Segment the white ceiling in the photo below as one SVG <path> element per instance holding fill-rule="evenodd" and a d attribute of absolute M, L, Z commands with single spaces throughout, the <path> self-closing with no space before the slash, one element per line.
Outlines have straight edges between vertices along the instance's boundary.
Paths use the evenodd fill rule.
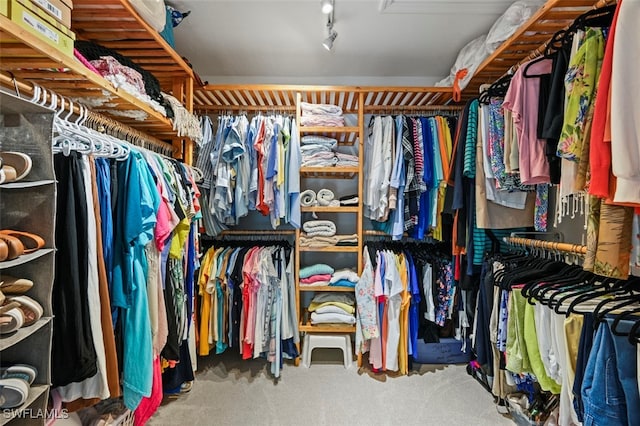
<path fill-rule="evenodd" d="M 339 34 L 330 53 L 320 45 L 325 36 L 326 17 L 320 11 L 320 0 L 178 0 L 168 2 L 182 11 L 191 10 L 192 14 L 175 29 L 176 50 L 188 59 L 202 78 L 212 84 L 239 83 L 366 85 L 389 85 L 428 86 L 448 75 L 460 49 L 471 40 L 488 32 L 494 22 L 514 0 L 335 0 L 335 29 Z"/>

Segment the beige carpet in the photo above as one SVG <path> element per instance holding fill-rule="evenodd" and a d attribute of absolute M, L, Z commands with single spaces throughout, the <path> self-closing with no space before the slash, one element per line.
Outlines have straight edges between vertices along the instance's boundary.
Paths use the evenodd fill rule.
<path fill-rule="evenodd" d="M 276 382 L 267 372 L 266 364 L 260 360 L 243 361 L 235 354 L 228 353 L 199 359 L 199 371 L 191 391 L 174 399 L 166 398 L 159 410 L 148 424 L 153 425 L 271 425 L 277 426 L 296 425 L 396 425 L 400 426 L 419 425 L 513 425 L 512 421 L 498 413 L 491 395 L 466 373 L 464 365 L 446 366 L 422 366 L 407 376 L 392 377 L 358 369 L 355 363 L 348 369 L 344 369 L 338 350 L 316 349 L 310 368 L 298 367 L 285 363 L 280 380 Z"/>

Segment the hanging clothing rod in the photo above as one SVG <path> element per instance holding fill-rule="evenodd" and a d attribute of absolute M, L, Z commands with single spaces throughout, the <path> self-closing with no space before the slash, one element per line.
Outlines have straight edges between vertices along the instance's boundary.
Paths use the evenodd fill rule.
<path fill-rule="evenodd" d="M 106 133 L 135 145 L 148 149 L 155 152 L 160 152 L 170 157 L 173 157 L 173 147 L 170 145 L 144 133 L 103 115 L 89 110 L 88 117 L 84 125 L 102 133 Z M 5 71 L 0 71 L 0 85 L 11 88 L 15 91 L 15 95 L 25 100 L 32 101 L 23 95 L 34 97 L 35 85 L 29 82 L 23 82 L 18 80 L 12 75 Z M 81 107 L 77 102 L 73 102 L 66 97 L 60 95 L 49 89 L 44 88 L 46 99 L 42 100 L 44 104 L 52 108 L 64 107 L 69 109 L 73 105 L 71 112 L 77 116 L 81 115 Z M 56 104 L 53 105 L 52 93 L 57 99 Z"/>
<path fill-rule="evenodd" d="M 296 230 L 225 230 L 221 232 L 220 236 L 240 236 L 244 235 L 249 236 L 255 235 L 256 236 L 261 235 L 259 236 L 268 235 L 295 235 Z"/>
<path fill-rule="evenodd" d="M 521 246 L 535 248 L 540 248 L 545 250 L 576 254 L 586 254 L 587 250 L 586 246 L 567 243 L 532 239 L 519 237 L 504 237 L 503 239 L 506 243 L 517 246 Z"/>

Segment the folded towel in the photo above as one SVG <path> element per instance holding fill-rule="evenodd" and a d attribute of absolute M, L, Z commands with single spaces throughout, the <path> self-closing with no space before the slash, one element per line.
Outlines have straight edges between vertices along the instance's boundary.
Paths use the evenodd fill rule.
<path fill-rule="evenodd" d="M 355 283 L 359 281 L 359 277 L 357 273 L 350 269 L 342 269 L 334 272 L 330 280 L 331 283 L 333 283 L 344 279 Z"/>
<path fill-rule="evenodd" d="M 312 287 L 329 286 L 329 281 L 327 280 L 323 281 L 319 281 L 311 283 L 306 283 L 300 282 L 300 286 L 303 287 Z"/>
<path fill-rule="evenodd" d="M 352 288 L 356 286 L 356 283 L 345 279 L 341 279 L 335 282 L 331 282 L 330 281 L 329 286 L 340 287 L 352 287 Z"/>
<path fill-rule="evenodd" d="M 339 241 L 334 245 L 339 246 L 346 246 L 351 247 L 356 246 L 358 245 L 357 241 Z"/>
<path fill-rule="evenodd" d="M 328 104 L 317 104 L 304 102 L 300 102 L 302 115 L 314 114 L 332 116 L 341 116 L 343 113 L 342 108 L 336 105 Z"/>
<path fill-rule="evenodd" d="M 335 195 L 331 190 L 327 189 L 321 189 L 317 194 L 317 200 L 320 206 L 324 206 L 339 207 L 339 201 L 335 199 Z"/>
<path fill-rule="evenodd" d="M 345 311 L 341 308 L 337 306 L 329 305 L 316 309 L 315 312 L 318 314 L 335 313 L 344 315 L 348 315 L 350 313 L 346 311 Z"/>
<path fill-rule="evenodd" d="M 314 324 L 339 323 L 342 324 L 355 324 L 356 320 L 353 315 L 348 315 L 336 313 L 319 314 L 314 311 L 311 315 L 311 323 Z"/>
<path fill-rule="evenodd" d="M 318 235 L 310 237 L 306 234 L 300 236 L 299 243 L 300 247 L 325 247 L 332 246 L 336 245 L 338 241 L 335 236 L 324 236 Z"/>
<path fill-rule="evenodd" d="M 349 235 L 336 235 L 337 239 L 337 243 L 346 244 L 357 244 L 358 242 L 358 235 L 356 234 L 351 234 Z"/>
<path fill-rule="evenodd" d="M 316 304 L 323 304 L 325 303 L 330 304 L 341 303 L 351 307 L 355 306 L 355 295 L 350 293 L 342 292 L 326 292 L 314 295 L 310 306 L 309 311 L 313 311 L 315 309 L 311 309 L 311 305 Z M 351 312 L 351 310 L 348 311 Z"/>
<path fill-rule="evenodd" d="M 344 117 L 321 115 L 307 115 L 301 117 L 300 122 L 300 126 L 311 126 L 334 127 L 344 127 Z"/>
<path fill-rule="evenodd" d="M 300 279 L 300 283 L 308 284 L 320 281 L 326 281 L 331 279 L 332 275 L 330 274 L 315 274 L 317 275 L 308 276 L 310 277 Z"/>
<path fill-rule="evenodd" d="M 325 145 L 331 147 L 331 149 L 335 148 L 337 144 L 337 140 L 333 138 L 328 137 L 319 135 L 306 135 L 301 138 L 301 144 L 304 145 L 310 144 L 317 145 Z"/>
<path fill-rule="evenodd" d="M 300 195 L 300 202 L 301 206 L 308 207 L 316 205 L 316 195 L 315 191 L 311 190 L 304 190 Z"/>
<path fill-rule="evenodd" d="M 334 270 L 331 266 L 326 264 L 320 263 L 301 268 L 299 272 L 299 278 L 307 278 L 313 275 L 322 274 L 333 274 Z"/>
<path fill-rule="evenodd" d="M 324 236 L 329 237 L 334 236 L 336 232 L 336 228 L 335 224 L 331 221 L 325 220 L 311 220 L 313 221 L 308 221 L 303 224 L 303 229 L 306 233 L 306 237 L 319 236 Z"/>
<path fill-rule="evenodd" d="M 344 196 L 339 198 L 340 205 L 357 205 L 359 202 L 358 194 L 354 194 L 352 195 Z"/>

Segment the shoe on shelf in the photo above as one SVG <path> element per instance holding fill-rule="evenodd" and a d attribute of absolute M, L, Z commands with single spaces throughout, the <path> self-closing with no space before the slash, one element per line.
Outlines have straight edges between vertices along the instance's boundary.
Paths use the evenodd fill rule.
<path fill-rule="evenodd" d="M 19 152 L 0 152 L 0 157 L 2 160 L 2 168 L 9 167 L 14 169 L 15 174 L 12 179 L 6 179 L 5 182 L 18 181 L 24 178 L 28 175 L 32 168 L 32 162 L 31 158 L 27 155 L 23 153 Z"/>
<path fill-rule="evenodd" d="M 6 297 L 7 303 L 19 303 L 18 309 L 22 311 L 24 319 L 23 326 L 29 326 L 35 323 L 42 317 L 43 313 L 43 309 L 41 305 L 36 301 L 30 297 L 25 295 L 18 296 L 14 296 Z"/>
<path fill-rule="evenodd" d="M 39 236 L 35 234 L 21 231 L 11 230 L 0 230 L 0 238 L 11 237 L 18 240 L 22 244 L 23 248 L 23 253 L 26 254 L 34 252 L 41 248 L 45 245 L 44 239 Z"/>
<path fill-rule="evenodd" d="M 2 378 L 0 381 L 0 409 L 7 409 L 16 408 L 23 404 L 27 399 L 29 391 L 29 383 L 23 379 L 19 378 Z"/>
<path fill-rule="evenodd" d="M 0 334 L 7 334 L 12 333 L 16 331 L 24 325 L 25 320 L 23 312 L 19 307 L 14 307 L 0 314 Z"/>
<path fill-rule="evenodd" d="M 0 278 L 0 292 L 7 294 L 15 294 L 13 295 L 23 294 L 30 290 L 33 286 L 33 281 L 25 278 L 17 278 L 12 276 L 6 275 L 2 275 Z"/>
<path fill-rule="evenodd" d="M 19 378 L 25 380 L 31 386 L 35 380 L 37 376 L 37 369 L 33 366 L 26 364 L 14 364 L 4 367 L 0 367 L 0 379 L 11 378 Z"/>
<path fill-rule="evenodd" d="M 7 246 L 7 256 L 5 260 L 12 260 L 18 257 L 24 253 L 24 246 L 21 240 L 12 235 L 4 234 L 0 230 L 0 238 Z"/>
<path fill-rule="evenodd" d="M 0 238 L 0 261 L 4 261 L 8 259 L 9 253 L 9 248 L 7 244 L 4 240 Z"/>

